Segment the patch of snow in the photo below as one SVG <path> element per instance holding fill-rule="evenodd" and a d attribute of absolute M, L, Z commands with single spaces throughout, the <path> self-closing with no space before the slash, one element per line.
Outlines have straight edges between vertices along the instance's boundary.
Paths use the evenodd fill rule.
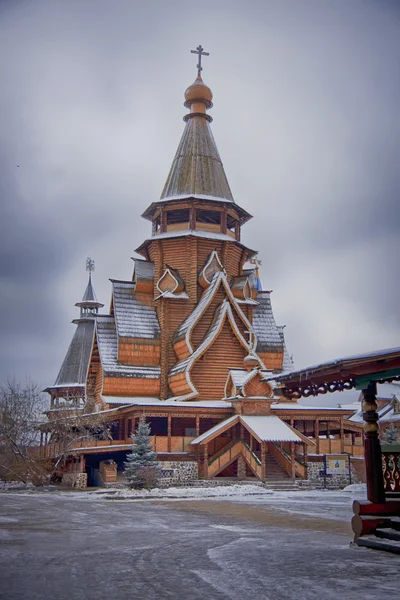
<path fill-rule="evenodd" d="M 32 483 L 30 482 L 25 483 L 20 481 L 0 481 L 0 491 L 6 490 L 26 489 L 30 489 L 34 487 Z"/>
<path fill-rule="evenodd" d="M 108 500 L 111 499 L 121 500 L 126 499 L 167 499 L 174 498 L 178 499 L 207 498 L 230 497 L 260 495 L 271 495 L 273 492 L 260 486 L 250 484 L 248 485 L 240 485 L 235 484 L 227 486 L 205 487 L 172 487 L 163 489 L 157 488 L 150 490 L 118 489 L 103 489 L 100 491 L 90 492 L 89 495 L 101 495 Z"/>
<path fill-rule="evenodd" d="M 347 486 L 342 490 L 343 492 L 356 493 L 361 493 L 366 494 L 367 490 L 367 485 L 364 483 L 359 483 L 357 484 L 352 484 Z"/>

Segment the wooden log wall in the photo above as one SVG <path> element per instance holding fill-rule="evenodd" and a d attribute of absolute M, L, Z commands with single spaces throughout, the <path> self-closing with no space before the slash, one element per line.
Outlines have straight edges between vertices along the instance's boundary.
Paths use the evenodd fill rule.
<path fill-rule="evenodd" d="M 243 368 L 243 362 L 247 352 L 235 336 L 229 323 L 226 320 L 218 337 L 212 345 L 205 353 L 201 359 L 196 362 L 192 369 L 192 380 L 199 393 L 199 398 L 210 400 L 219 400 L 224 397 L 224 390 L 229 368 L 236 367 Z"/>

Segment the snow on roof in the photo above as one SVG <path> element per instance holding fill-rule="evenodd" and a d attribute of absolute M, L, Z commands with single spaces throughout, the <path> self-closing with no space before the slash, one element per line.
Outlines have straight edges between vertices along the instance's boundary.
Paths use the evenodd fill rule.
<path fill-rule="evenodd" d="M 160 367 L 149 367 L 125 365 L 118 363 L 118 342 L 114 318 L 113 316 L 105 315 L 99 315 L 96 320 L 96 332 L 101 362 L 105 375 L 124 377 L 158 379 L 160 376 Z"/>
<path fill-rule="evenodd" d="M 307 377 L 317 370 L 339 366 L 345 363 L 349 363 L 367 361 L 374 358 L 381 359 L 386 358 L 391 355 L 400 355 L 400 347 L 395 347 L 393 348 L 379 350 L 364 354 L 354 355 L 339 358 L 303 368 L 304 369 L 295 370 L 277 375 L 267 377 L 267 379 L 275 379 L 279 381 L 287 378 L 291 376 Z"/>
<path fill-rule="evenodd" d="M 278 331 L 280 335 L 283 345 L 284 349 L 284 353 L 282 367 L 282 372 L 289 372 L 293 370 L 294 369 L 294 365 L 293 360 L 288 351 L 285 340 L 284 333 L 284 327 L 286 326 L 277 326 Z"/>
<path fill-rule="evenodd" d="M 49 387 L 66 387 L 74 385 L 80 385 L 85 386 L 88 367 L 90 359 L 94 335 L 94 328 L 95 324 L 94 320 L 84 320 L 79 322 L 61 367 L 54 386 Z"/>
<path fill-rule="evenodd" d="M 352 410 L 347 408 L 343 407 L 341 408 L 337 407 L 323 406 L 311 406 L 301 405 L 297 403 L 285 403 L 283 402 L 278 404 L 274 404 L 270 407 L 274 410 L 292 410 L 309 411 L 307 410 L 313 411 L 317 410 L 319 411 L 323 410 L 324 411 L 335 411 Z M 353 410 L 357 410 L 357 407 L 354 409 Z"/>
<path fill-rule="evenodd" d="M 178 329 L 176 335 L 176 339 L 182 338 L 191 327 L 191 326 L 195 324 L 205 309 L 211 301 L 218 288 L 220 280 L 223 274 L 222 272 L 216 272 L 208 288 L 204 291 L 200 300 L 192 312 L 183 322 Z"/>
<path fill-rule="evenodd" d="M 227 425 L 234 422 L 235 421 L 239 420 L 239 419 L 238 415 L 234 415 L 226 419 L 208 430 L 204 433 L 191 442 L 191 444 L 198 444 L 200 443 L 217 432 L 222 429 Z"/>
<path fill-rule="evenodd" d="M 180 237 L 189 235 L 191 236 L 216 240 L 229 241 L 234 242 L 238 240 L 229 235 L 216 232 L 210 232 L 198 230 L 186 229 L 178 231 L 174 231 L 154 234 L 150 239 L 152 240 L 157 239 L 164 239 Z"/>
<path fill-rule="evenodd" d="M 169 406 L 191 408 L 231 408 L 231 402 L 223 401 L 189 401 L 183 402 L 171 400 L 160 400 L 159 398 L 149 397 L 124 397 L 108 396 L 102 395 L 103 401 L 108 404 L 121 404 L 133 406 L 135 405 L 142 406 L 158 406 L 162 407 Z"/>
<path fill-rule="evenodd" d="M 229 372 L 231 379 L 235 386 L 240 388 L 242 386 L 249 375 L 248 371 L 244 369 L 231 369 Z"/>
<path fill-rule="evenodd" d="M 257 341 L 256 352 L 268 351 L 269 349 L 283 348 L 284 345 L 273 315 L 270 297 L 270 292 L 266 291 L 262 291 L 257 294 L 257 299 L 258 305 L 254 308 L 253 317 L 253 327 L 257 337 Z"/>
<path fill-rule="evenodd" d="M 380 407 L 377 411 L 379 419 L 379 422 L 390 422 L 396 420 L 400 420 L 400 414 L 396 414 L 392 403 L 388 401 L 388 403 Z M 362 408 L 355 413 L 355 414 L 351 416 L 348 420 L 356 423 L 364 423 L 363 416 L 363 410 Z"/>
<path fill-rule="evenodd" d="M 135 284 L 131 282 L 112 281 L 113 289 L 114 311 L 118 335 L 122 337 L 127 337 L 143 339 L 156 339 L 160 337 L 160 328 L 154 304 L 149 304 L 137 298 L 135 292 Z"/>
<path fill-rule="evenodd" d="M 240 420 L 250 429 L 255 433 L 257 437 L 263 441 L 284 441 L 303 442 L 303 439 L 292 430 L 286 423 L 276 416 L 253 416 L 241 415 Z"/>
<path fill-rule="evenodd" d="M 236 421 L 240 422 L 253 432 L 261 441 L 292 441 L 298 443 L 303 442 L 303 439 L 298 435 L 285 423 L 277 416 L 259 416 L 233 415 L 210 429 L 191 442 L 193 444 L 198 444 L 204 441 L 229 425 L 233 425 Z"/>

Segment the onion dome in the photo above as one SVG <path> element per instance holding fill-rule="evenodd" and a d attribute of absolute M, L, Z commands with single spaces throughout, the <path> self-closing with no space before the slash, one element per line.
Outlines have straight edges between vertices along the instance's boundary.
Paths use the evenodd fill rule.
<path fill-rule="evenodd" d="M 185 92 L 185 101 L 184 105 L 189 109 L 193 103 L 201 102 L 205 104 L 207 108 L 211 108 L 213 106 L 212 101 L 213 95 L 211 90 L 208 86 L 204 84 L 201 75 L 198 75 L 194 83 L 187 88 Z"/>

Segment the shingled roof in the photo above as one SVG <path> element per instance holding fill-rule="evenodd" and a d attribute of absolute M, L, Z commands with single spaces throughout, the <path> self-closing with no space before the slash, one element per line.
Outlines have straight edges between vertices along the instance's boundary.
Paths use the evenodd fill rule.
<path fill-rule="evenodd" d="M 160 367 L 150 367 L 125 365 L 118 362 L 118 340 L 114 317 L 107 315 L 99 315 L 96 319 L 96 335 L 102 367 L 105 375 L 107 376 L 156 379 L 160 377 Z"/>
<path fill-rule="evenodd" d="M 135 284 L 132 282 L 125 282 L 112 280 L 113 288 L 113 301 L 116 324 L 118 335 L 122 337 L 126 337 L 144 339 L 156 339 L 160 337 L 160 328 L 155 306 L 149 304 L 138 298 L 135 292 Z"/>
<path fill-rule="evenodd" d="M 88 319 L 79 322 L 74 335 L 67 352 L 54 385 L 56 387 L 80 384 L 85 386 L 87 373 L 92 348 L 94 333 L 94 319 Z"/>
<path fill-rule="evenodd" d="M 258 305 L 254 307 L 253 318 L 253 327 L 257 336 L 257 343 L 256 352 L 260 352 L 274 350 L 278 348 L 283 349 L 284 343 L 280 334 L 273 315 L 270 297 L 270 292 L 266 291 L 262 291 L 257 294 L 257 299 Z"/>
<path fill-rule="evenodd" d="M 195 116 L 187 121 L 187 122 L 160 199 L 173 197 L 197 195 L 206 196 L 233 202 L 233 198 L 220 156 L 216 146 L 208 120 L 201 116 Z"/>
<path fill-rule="evenodd" d="M 284 353 L 282 367 L 282 372 L 289 372 L 293 370 L 294 368 L 294 364 L 293 360 L 288 351 L 285 340 L 284 333 L 284 327 L 286 326 L 277 326 L 284 348 Z"/>

